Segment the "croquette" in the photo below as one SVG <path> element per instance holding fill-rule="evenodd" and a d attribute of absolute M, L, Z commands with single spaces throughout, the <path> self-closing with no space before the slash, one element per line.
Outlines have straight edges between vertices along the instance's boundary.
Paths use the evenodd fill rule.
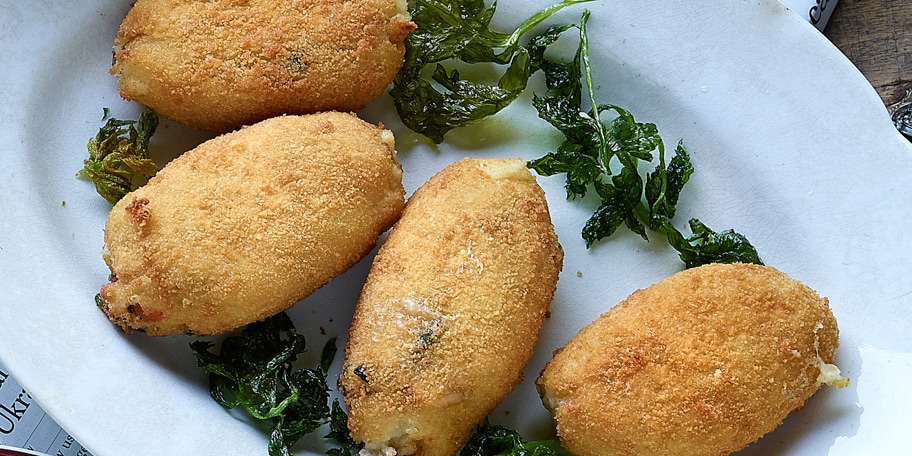
<path fill-rule="evenodd" d="M 303 114 L 331 110 L 352 111 L 379 97 L 395 76 L 402 64 L 405 38 L 416 27 L 409 18 L 404 0 L 137 0 L 122 23 L 114 42 L 114 61 L 110 72 L 118 77 L 121 97 L 144 104 L 163 116 L 198 129 L 225 132 L 281 114 Z"/>
<path fill-rule="evenodd" d="M 395 157 L 393 134 L 347 113 L 329 112 L 314 115 L 277 117 L 207 141 L 170 162 L 144 186 L 127 195 L 112 208 L 105 226 L 103 257 L 111 271 L 110 282 L 102 286 L 98 304 L 111 320 L 126 331 L 133 329 L 157 336 L 181 333 L 218 334 L 282 312 L 355 264 L 373 248 L 379 235 L 396 221 L 405 205 L 401 167 Z"/>
<path fill-rule="evenodd" d="M 713 264 L 687 270 L 633 294 L 593 322 L 555 353 L 537 381 L 545 405 L 553 412 L 561 442 L 575 456 L 632 455 L 726 455 L 741 449 L 777 427 L 790 412 L 800 408 L 824 382 L 844 387 L 848 380 L 839 376 L 833 362 L 838 340 L 837 323 L 826 300 L 806 286 L 772 267 L 746 264 Z"/>
<path fill-rule="evenodd" d="M 497 406 L 522 378 L 522 369 L 532 354 L 554 292 L 564 257 L 551 222 L 544 193 L 521 159 L 465 159 L 444 169 L 415 192 L 398 222 L 376 256 L 355 312 L 339 386 L 349 413 L 348 422 L 352 438 L 365 444 L 362 454 L 452 456 L 465 443 L 474 427 Z"/>

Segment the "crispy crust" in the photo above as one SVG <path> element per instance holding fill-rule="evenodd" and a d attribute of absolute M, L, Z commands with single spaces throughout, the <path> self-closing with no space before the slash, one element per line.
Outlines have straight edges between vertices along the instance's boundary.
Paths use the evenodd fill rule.
<path fill-rule="evenodd" d="M 105 260 L 112 272 L 112 281 L 101 288 L 102 308 L 111 320 L 124 328 L 142 330 L 153 336 L 180 333 L 217 334 L 278 313 L 292 305 L 356 263 L 374 246 L 377 236 L 396 221 L 405 203 L 400 167 L 394 156 L 392 133 L 348 115 L 334 112 L 304 116 L 277 117 L 209 141 L 173 160 L 146 185 L 124 197 L 112 210 L 105 227 Z"/>
<path fill-rule="evenodd" d="M 216 0 L 203 2 L 192 0 L 138 0 L 121 25 L 114 43 L 114 63 L 110 72 L 119 77 L 121 97 L 145 104 L 160 114 L 195 128 L 225 132 L 280 114 L 301 114 L 330 110 L 351 111 L 378 97 L 393 79 L 401 66 L 404 53 L 404 38 L 416 27 L 408 18 L 403 3 L 387 0 Z"/>
<path fill-rule="evenodd" d="M 575 455 L 724 455 L 739 450 L 775 428 L 789 413 L 801 407 L 819 387 L 820 360 L 832 364 L 838 341 L 838 328 L 826 301 L 812 290 L 771 267 L 737 264 L 705 266 L 683 271 L 644 290 L 636 292 L 581 331 L 548 364 L 537 382 L 545 403 L 553 411 L 562 443 Z"/>
<path fill-rule="evenodd" d="M 467 160 L 446 168 L 417 191 L 375 259 L 355 313 L 339 385 L 348 408 L 351 433 L 372 455 L 392 446 L 400 454 L 452 456 L 465 441 L 475 425 L 499 403 L 521 379 L 523 367 L 531 355 L 555 289 L 563 257 L 553 229 L 543 192 L 521 160 Z"/>

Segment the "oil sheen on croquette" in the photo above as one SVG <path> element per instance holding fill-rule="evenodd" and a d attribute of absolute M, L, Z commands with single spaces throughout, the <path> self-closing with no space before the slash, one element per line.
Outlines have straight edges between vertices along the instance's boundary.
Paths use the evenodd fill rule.
<path fill-rule="evenodd" d="M 556 287 L 563 256 L 553 228 L 544 195 L 522 159 L 465 159 L 446 168 L 417 190 L 377 255 L 356 308 L 339 385 L 349 412 L 349 425 L 353 439 L 365 443 L 365 453 L 436 456 L 452 456 L 463 445 L 478 422 L 491 412 L 522 379 L 522 370 L 531 355 Z"/>
<path fill-rule="evenodd" d="M 314 115 L 277 117 L 207 141 L 170 162 L 144 186 L 127 195 L 112 208 L 105 227 L 104 259 L 111 271 L 111 282 L 101 287 L 100 306 L 112 321 L 126 330 L 140 330 L 154 336 L 181 333 L 218 334 L 270 316 L 285 310 L 355 264 L 374 247 L 378 236 L 399 218 L 404 204 L 401 167 L 396 159 L 392 133 L 347 113 L 329 112 Z"/>

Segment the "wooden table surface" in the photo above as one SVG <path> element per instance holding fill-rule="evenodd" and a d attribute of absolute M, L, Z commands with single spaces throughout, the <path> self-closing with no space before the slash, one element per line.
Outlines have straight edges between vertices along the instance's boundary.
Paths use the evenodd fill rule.
<path fill-rule="evenodd" d="M 901 100 L 908 90 L 912 89 L 912 3 L 904 0 L 838 0 L 824 33 L 859 69 L 871 83 L 886 105 L 891 105 Z"/>

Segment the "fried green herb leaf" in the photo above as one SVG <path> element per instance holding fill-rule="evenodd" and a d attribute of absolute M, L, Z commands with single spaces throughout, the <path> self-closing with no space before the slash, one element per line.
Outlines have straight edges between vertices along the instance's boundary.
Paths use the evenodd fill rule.
<path fill-rule="evenodd" d="M 476 427 L 467 443 L 463 447 L 457 456 L 570 456 L 569 452 L 562 447 L 557 439 L 544 440 L 540 441 L 525 442 L 517 431 L 503 426 L 490 424 L 487 418 Z"/>
<path fill-rule="evenodd" d="M 338 400 L 334 400 L 332 404 L 330 415 L 330 433 L 324 437 L 335 441 L 341 446 L 338 448 L 333 448 L 327 451 L 328 456 L 356 456 L 364 446 L 355 442 L 350 436 L 348 426 L 348 419 L 347 415 L 341 406 Z"/>
<path fill-rule="evenodd" d="M 696 219 L 690 219 L 689 225 L 693 234 L 686 239 L 676 230 L 666 227 L 669 242 L 679 253 L 680 257 L 688 268 L 711 263 L 730 263 L 739 262 L 763 264 L 756 250 L 744 236 L 730 229 L 720 232 L 715 232 Z"/>
<path fill-rule="evenodd" d="M 438 143 L 442 142 L 445 134 L 451 129 L 471 124 L 498 112 L 515 100 L 526 87 L 528 79 L 538 68 L 537 60 L 519 41 L 524 34 L 563 7 L 592 0 L 565 0 L 541 10 L 526 20 L 511 35 L 490 30 L 490 23 L 496 9 L 496 2 L 486 8 L 484 0 L 411 0 L 410 5 L 412 20 L 419 26 L 405 41 L 406 51 L 403 65 L 394 81 L 391 92 L 398 114 L 406 126 Z M 495 85 L 464 79 L 457 69 L 448 70 L 443 64 L 446 60 L 470 64 L 487 63 L 507 66 Z M 431 65 L 435 65 L 428 78 L 424 69 Z"/>
<path fill-rule="evenodd" d="M 581 231 L 587 246 L 612 235 L 623 225 L 646 240 L 650 231 L 665 235 L 670 245 L 676 249 L 687 267 L 716 262 L 746 262 L 762 264 L 756 250 L 744 236 L 731 230 L 716 233 L 694 218 L 689 224 L 694 235 L 686 237 L 675 228 L 671 221 L 684 186 L 694 171 L 688 151 L 680 141 L 668 160 L 664 143 L 655 124 L 637 122 L 630 112 L 618 106 L 596 102 L 589 58 L 586 25 L 590 13 L 585 11 L 579 25 L 579 43 L 574 59 L 564 62 L 544 58 L 540 64 L 546 79 L 547 91 L 543 96 L 535 95 L 532 100 L 539 116 L 564 134 L 565 140 L 555 151 L 529 162 L 528 166 L 543 176 L 566 174 L 565 188 L 569 199 L 585 196 L 590 189 L 595 189 L 601 202 Z M 642 177 L 640 169 L 657 161 L 654 170 Z M 588 96 L 589 110 L 584 109 L 583 94 Z"/>
<path fill-rule="evenodd" d="M 96 187 L 96 191 L 108 201 L 113 204 L 157 173 L 159 166 L 149 157 L 148 144 L 158 125 L 158 116 L 148 107 L 141 115 L 138 121 L 111 119 L 109 109 L 104 108 L 105 125 L 101 127 L 95 137 L 91 138 L 87 145 L 89 157 L 84 163 L 84 168 L 78 172 L 77 176 L 90 178 Z"/>
<path fill-rule="evenodd" d="M 324 425 L 330 416 L 329 395 L 326 372 L 336 352 L 334 339 L 328 341 L 322 352 L 320 368 L 295 370 L 292 366 L 298 355 L 306 351 L 304 336 L 297 333 L 289 317 L 284 312 L 263 321 L 247 325 L 240 335 L 229 337 L 222 342 L 219 355 L 211 352 L 213 344 L 207 341 L 196 341 L 190 345 L 201 368 L 209 374 L 211 396 L 225 408 L 243 407 L 252 417 L 262 420 L 271 420 L 273 424 L 269 447 L 269 456 L 290 455 L 290 448 L 298 439 Z"/>

